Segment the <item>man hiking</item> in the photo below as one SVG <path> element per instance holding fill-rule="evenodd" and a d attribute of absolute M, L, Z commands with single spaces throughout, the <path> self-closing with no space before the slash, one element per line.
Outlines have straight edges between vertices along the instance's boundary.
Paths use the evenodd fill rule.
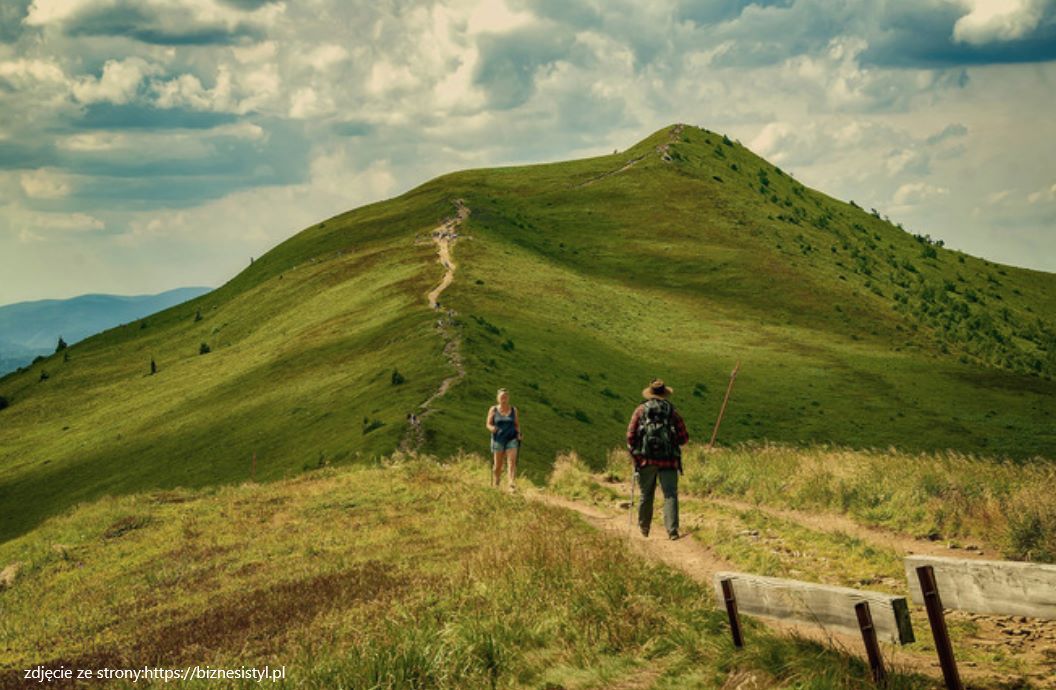
<path fill-rule="evenodd" d="M 674 391 L 660 379 L 655 379 L 642 392 L 643 402 L 635 409 L 627 429 L 626 442 L 638 477 L 641 496 L 638 518 L 639 527 L 643 536 L 649 535 L 652 518 L 654 496 L 658 479 L 664 496 L 663 512 L 665 528 L 670 539 L 679 539 L 679 518 L 677 493 L 678 477 L 682 470 L 681 461 L 681 448 L 688 440 L 688 434 L 683 420 L 668 399 Z"/>

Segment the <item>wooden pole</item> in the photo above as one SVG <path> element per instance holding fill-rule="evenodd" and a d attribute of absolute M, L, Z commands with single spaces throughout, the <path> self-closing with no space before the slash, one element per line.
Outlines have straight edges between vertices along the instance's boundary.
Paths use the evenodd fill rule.
<path fill-rule="evenodd" d="M 720 411 L 714 427 L 712 436 L 707 447 L 709 449 L 713 448 L 721 424 L 736 377 L 739 370 L 740 363 L 738 359 L 735 367 L 731 373 L 728 385 Z"/>
<path fill-rule="evenodd" d="M 932 566 L 926 565 L 916 569 L 940 664 L 948 690 L 963 690 L 946 625 L 941 601 L 937 587 Z"/>
<path fill-rule="evenodd" d="M 874 682 L 879 686 L 884 686 L 886 682 L 886 674 L 868 601 L 864 601 L 855 605 L 855 610 L 861 632 Z"/>
<path fill-rule="evenodd" d="M 721 584 L 722 590 L 729 619 L 734 646 L 742 649 L 744 645 L 737 606 L 732 580 L 728 579 L 722 579 Z"/>

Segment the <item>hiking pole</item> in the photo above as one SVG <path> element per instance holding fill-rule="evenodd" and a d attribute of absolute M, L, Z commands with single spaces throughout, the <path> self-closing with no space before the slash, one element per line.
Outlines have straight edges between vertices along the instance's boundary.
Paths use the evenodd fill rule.
<path fill-rule="evenodd" d="M 738 359 L 735 367 L 731 373 L 726 393 L 710 440 L 707 446 L 708 450 L 712 449 L 716 440 L 718 433 L 736 377 L 739 370 L 740 363 Z"/>
<path fill-rule="evenodd" d="M 637 483 L 639 474 L 636 467 L 631 477 L 630 498 L 628 521 L 628 536 L 630 537 L 633 533 L 633 521 L 635 502 L 635 487 Z"/>

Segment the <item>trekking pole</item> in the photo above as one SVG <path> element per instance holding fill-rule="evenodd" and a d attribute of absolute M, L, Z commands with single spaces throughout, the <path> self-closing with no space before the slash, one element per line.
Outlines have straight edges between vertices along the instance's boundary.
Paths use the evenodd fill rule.
<path fill-rule="evenodd" d="M 738 373 L 740 364 L 739 359 L 731 373 L 726 393 L 710 440 L 707 446 L 708 450 L 712 449 L 716 440 L 720 425 L 724 415 L 734 382 Z"/>
<path fill-rule="evenodd" d="M 631 477 L 630 498 L 628 521 L 628 536 L 630 537 L 633 533 L 633 520 L 635 504 L 635 489 L 638 479 L 638 472 L 636 467 Z"/>

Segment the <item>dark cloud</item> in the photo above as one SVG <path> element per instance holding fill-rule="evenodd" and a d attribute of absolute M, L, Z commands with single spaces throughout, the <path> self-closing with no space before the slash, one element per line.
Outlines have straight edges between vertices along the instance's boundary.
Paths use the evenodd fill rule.
<path fill-rule="evenodd" d="M 1045 15 L 1033 31 L 1017 39 L 974 44 L 954 40 L 954 25 L 967 12 L 963 6 L 932 1 L 888 7 L 878 16 L 875 28 L 860 27 L 869 42 L 869 48 L 861 55 L 862 63 L 896 67 L 935 67 L 1051 61 L 1056 58 L 1056 4 L 1049 3 Z"/>
<path fill-rule="evenodd" d="M 89 6 L 63 22 L 63 29 L 69 36 L 107 36 L 131 38 L 145 43 L 164 45 L 196 45 L 227 44 L 259 39 L 263 36 L 260 29 L 245 21 L 229 26 L 222 23 L 203 22 L 190 8 L 182 7 L 174 3 L 163 9 L 140 5 L 128 0 L 120 0 L 113 4 Z"/>
<path fill-rule="evenodd" d="M 371 133 L 374 129 L 372 125 L 368 123 L 357 121 L 336 122 L 333 126 L 333 132 L 338 135 L 348 137 L 362 137 Z"/>
<path fill-rule="evenodd" d="M 281 0 L 220 0 L 221 3 L 240 10 L 247 11 L 255 10 L 266 5 L 273 4 Z"/>
<path fill-rule="evenodd" d="M 966 135 L 968 130 L 963 124 L 955 123 L 947 126 L 939 132 L 926 138 L 926 143 L 930 145 L 934 145 L 950 139 L 958 138 Z"/>
<path fill-rule="evenodd" d="M 787 7 L 793 4 L 795 0 L 684 0 L 677 5 L 676 16 L 682 20 L 689 20 L 696 24 L 706 26 L 738 18 L 746 8 L 753 5 L 761 7 Z"/>
<path fill-rule="evenodd" d="M 22 34 L 23 28 L 22 21 L 25 17 L 31 0 L 3 0 L 0 4 L 0 43 L 7 43 L 14 42 Z"/>
<path fill-rule="evenodd" d="M 473 80 L 487 91 L 491 107 L 500 110 L 512 109 L 526 102 L 535 91 L 535 71 L 540 67 L 560 60 L 574 58 L 574 35 L 568 30 L 555 25 L 524 28 L 501 34 L 486 34 L 481 36 L 478 43 L 481 57 Z"/>
<path fill-rule="evenodd" d="M 81 117 L 69 123 L 71 127 L 77 129 L 104 129 L 108 130 L 129 129 L 209 129 L 221 125 L 235 122 L 239 117 L 230 113 L 204 112 L 180 108 L 163 109 L 141 104 L 114 104 L 102 102 L 86 106 Z"/>
<path fill-rule="evenodd" d="M 7 140 L 0 140 L 0 169 L 33 169 L 53 165 L 57 162 L 58 158 L 54 147 L 51 143 L 44 144 Z"/>

